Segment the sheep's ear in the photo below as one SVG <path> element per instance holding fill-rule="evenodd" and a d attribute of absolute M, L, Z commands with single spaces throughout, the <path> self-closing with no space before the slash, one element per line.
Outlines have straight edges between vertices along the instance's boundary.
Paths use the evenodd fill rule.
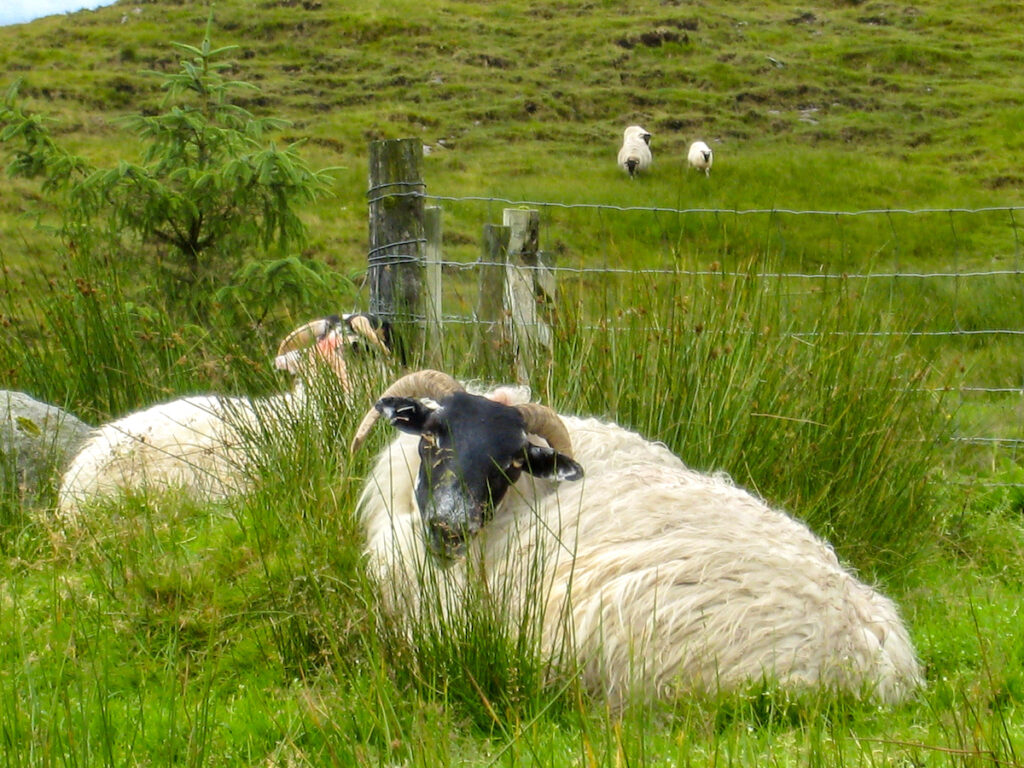
<path fill-rule="evenodd" d="M 581 465 L 568 456 L 550 448 L 530 444 L 526 450 L 526 462 L 525 471 L 537 477 L 562 481 L 566 480 L 571 481 L 582 479 L 584 471 Z"/>
<path fill-rule="evenodd" d="M 431 409 L 418 400 L 410 398 L 387 397 L 379 400 L 375 403 L 375 408 L 390 421 L 393 426 L 401 431 L 412 434 L 421 434 L 427 419 L 432 413 Z"/>

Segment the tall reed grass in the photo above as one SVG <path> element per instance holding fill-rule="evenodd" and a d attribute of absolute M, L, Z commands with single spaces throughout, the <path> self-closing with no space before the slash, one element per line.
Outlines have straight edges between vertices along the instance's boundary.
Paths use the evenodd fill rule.
<path fill-rule="evenodd" d="M 941 398 L 921 386 L 930 363 L 913 352 L 901 327 L 844 283 L 815 295 L 789 296 L 782 283 L 740 275 L 702 277 L 682 274 L 675 280 L 602 291 L 584 283 L 564 288 L 576 303 L 560 315 L 554 370 L 541 387 L 556 404 L 577 412 L 602 414 L 666 444 L 692 466 L 707 471 L 726 471 L 738 482 L 803 519 L 834 544 L 844 557 L 861 567 L 889 570 L 906 566 L 934 534 L 937 514 L 929 498 L 929 476 L 939 462 L 938 448 L 949 428 Z M 603 303 L 599 321 L 587 321 L 596 292 Z"/>

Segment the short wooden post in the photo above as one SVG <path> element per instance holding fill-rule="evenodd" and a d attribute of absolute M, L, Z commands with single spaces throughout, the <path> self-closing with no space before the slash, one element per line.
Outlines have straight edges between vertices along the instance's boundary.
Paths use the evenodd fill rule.
<path fill-rule="evenodd" d="M 507 353 L 510 348 L 506 333 L 504 298 L 505 275 L 510 232 L 508 227 L 489 224 L 483 226 L 483 242 L 480 262 L 478 300 L 475 314 L 477 323 L 474 339 L 474 356 L 481 367 L 495 366 L 504 367 Z"/>
<path fill-rule="evenodd" d="M 442 341 L 443 328 L 442 315 L 442 210 L 439 206 L 426 206 L 424 213 L 424 222 L 426 243 L 425 252 L 425 327 L 426 357 L 429 365 L 436 368 L 443 368 Z"/>
<path fill-rule="evenodd" d="M 370 292 L 369 311 L 392 322 L 399 351 L 419 349 L 417 320 L 420 314 L 424 247 L 423 194 L 425 189 L 421 169 L 423 152 L 421 139 L 397 139 L 371 142 L 369 148 L 369 230 L 368 277 Z"/>
<path fill-rule="evenodd" d="M 554 275 L 548 265 L 542 264 L 539 254 L 539 211 L 530 209 L 504 209 L 503 222 L 510 230 L 506 277 L 506 303 L 511 325 L 511 335 L 517 380 L 521 383 L 529 383 L 531 371 L 539 364 L 549 369 L 551 361 L 552 335 L 551 329 L 543 317 L 546 297 L 554 298 Z"/>

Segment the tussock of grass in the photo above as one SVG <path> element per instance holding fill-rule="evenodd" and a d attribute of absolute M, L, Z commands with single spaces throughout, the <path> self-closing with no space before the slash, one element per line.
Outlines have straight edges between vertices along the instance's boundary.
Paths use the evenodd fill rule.
<path fill-rule="evenodd" d="M 833 543 L 843 555 L 864 567 L 886 562 L 888 569 L 907 564 L 935 532 L 936 518 L 929 500 L 929 477 L 945 427 L 940 403 L 919 389 L 927 367 L 907 349 L 905 337 L 884 318 L 872 319 L 868 303 L 846 285 L 821 295 L 792 299 L 769 282 L 742 276 L 680 277 L 650 288 L 643 302 L 634 301 L 629 289 L 606 297 L 609 321 L 586 331 L 567 319 L 562 338 L 566 348 L 553 375 L 552 396 L 584 413 L 601 413 L 666 443 L 692 466 L 708 471 L 726 470 L 736 481 L 802 518 Z"/>

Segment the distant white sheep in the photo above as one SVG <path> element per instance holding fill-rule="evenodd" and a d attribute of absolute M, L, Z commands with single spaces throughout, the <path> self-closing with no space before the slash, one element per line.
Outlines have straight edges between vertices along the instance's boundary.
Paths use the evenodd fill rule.
<path fill-rule="evenodd" d="M 155 490 L 180 489 L 194 498 L 219 499 L 238 493 L 247 486 L 247 444 L 276 420 L 302 409 L 305 398 L 302 381 L 316 365 L 326 364 L 337 377 L 345 394 L 352 392 L 345 355 L 353 341 L 352 334 L 362 334 L 374 348 L 387 348 L 366 315 L 340 317 L 333 316 L 304 324 L 288 335 L 279 347 L 274 366 L 297 375 L 295 390 L 260 399 L 214 395 L 189 396 L 158 404 L 122 417 L 97 428 L 64 472 L 58 495 L 57 515 L 65 523 L 74 523 L 84 504 L 129 490 Z M 357 317 L 354 330 L 349 317 Z"/>
<path fill-rule="evenodd" d="M 690 167 L 699 170 L 703 170 L 705 174 L 709 176 L 713 161 L 713 151 L 704 141 L 695 141 L 691 145 L 688 152 L 688 160 Z"/>
<path fill-rule="evenodd" d="M 631 125 L 624 130 L 622 145 L 618 153 L 618 165 L 633 179 L 638 172 L 647 170 L 652 163 L 652 153 L 650 147 L 651 134 L 639 125 Z"/>
<path fill-rule="evenodd" d="M 371 562 L 393 610 L 413 616 L 434 605 L 452 606 L 465 594 L 469 573 L 486 575 L 488 595 L 511 594 L 506 610 L 512 623 L 533 600 L 538 607 L 543 649 L 552 656 L 570 647 L 586 685 L 617 700 L 734 689 L 766 679 L 790 689 L 829 688 L 894 704 L 906 698 L 923 682 L 913 646 L 893 603 L 842 568 L 832 549 L 798 521 L 732 484 L 725 476 L 696 473 L 664 447 L 616 425 L 592 419 L 558 415 L 545 407 L 471 395 L 446 374 L 429 371 L 407 375 L 388 388 L 361 424 L 352 447 L 357 449 L 381 413 L 402 433 L 378 457 L 366 481 L 359 507 Z M 436 585 L 442 599 L 418 603 L 423 585 Z"/>

